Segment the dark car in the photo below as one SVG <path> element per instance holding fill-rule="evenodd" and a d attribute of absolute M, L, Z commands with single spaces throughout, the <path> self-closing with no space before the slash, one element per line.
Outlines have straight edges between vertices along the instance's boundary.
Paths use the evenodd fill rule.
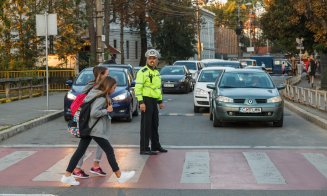
<path fill-rule="evenodd" d="M 161 69 L 160 73 L 162 82 L 162 86 L 163 92 L 182 92 L 187 93 L 192 91 L 193 89 L 193 80 L 191 72 L 185 67 L 187 66 L 181 66 L 176 65 L 172 66 L 166 66 Z"/>
<path fill-rule="evenodd" d="M 292 74 L 292 67 L 290 62 L 286 59 L 281 59 L 276 58 L 273 62 L 274 62 L 273 67 L 273 73 L 275 74 L 286 74 L 291 76 Z M 284 73 L 283 72 L 282 68 L 283 66 L 284 63 Z"/>
<path fill-rule="evenodd" d="M 112 67 L 120 68 L 124 68 L 128 69 L 134 80 L 136 77 L 136 73 L 133 66 L 129 64 L 109 64 L 105 62 L 106 63 L 99 64 L 99 66 Z"/>
<path fill-rule="evenodd" d="M 110 115 L 114 118 L 124 118 L 128 122 L 132 121 L 133 116 L 138 116 L 138 103 L 136 99 L 135 94 L 133 87 L 135 84 L 132 77 L 126 69 L 122 68 L 117 68 L 109 67 L 109 75 L 117 80 L 117 87 L 114 93 L 110 96 L 113 102 L 113 107 L 114 111 Z M 72 86 L 65 96 L 64 101 L 64 116 L 65 120 L 71 120 L 72 116 L 70 109 L 71 104 L 78 94 L 82 93 L 81 92 L 88 82 L 94 79 L 93 68 L 86 68 L 81 72 L 73 83 L 71 81 L 67 81 L 67 85 Z"/>
<path fill-rule="evenodd" d="M 226 70 L 215 84 L 208 84 L 207 87 L 213 90 L 210 99 L 210 119 L 213 120 L 213 126 L 216 127 L 222 126 L 224 122 L 240 122 L 238 121 L 249 122 L 254 121 L 273 122 L 273 126 L 278 127 L 283 127 L 284 106 L 284 102 L 282 97 L 278 91 L 286 87 L 283 85 L 276 87 L 268 73 L 261 70 L 249 69 L 235 69 L 233 70 Z"/>

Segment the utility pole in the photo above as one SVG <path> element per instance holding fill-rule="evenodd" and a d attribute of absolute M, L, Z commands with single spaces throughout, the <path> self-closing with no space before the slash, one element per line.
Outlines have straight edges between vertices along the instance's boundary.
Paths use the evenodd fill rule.
<path fill-rule="evenodd" d="M 237 32 L 237 50 L 238 58 L 239 60 L 241 56 L 240 53 L 240 38 L 241 32 L 240 17 L 240 0 L 238 1 L 238 5 L 237 20 L 237 29 L 238 27 L 236 34 Z"/>
<path fill-rule="evenodd" d="M 200 15 L 199 0 L 196 0 L 196 14 L 197 30 L 197 56 L 198 56 L 197 58 L 200 62 L 201 58 L 201 49 L 202 51 L 201 43 L 201 39 L 200 24 Z"/>
<path fill-rule="evenodd" d="M 102 63 L 103 61 L 103 57 L 104 49 L 102 40 L 103 30 L 103 7 L 102 0 L 96 0 L 96 51 L 97 55 L 96 56 L 96 60 L 97 64 Z"/>

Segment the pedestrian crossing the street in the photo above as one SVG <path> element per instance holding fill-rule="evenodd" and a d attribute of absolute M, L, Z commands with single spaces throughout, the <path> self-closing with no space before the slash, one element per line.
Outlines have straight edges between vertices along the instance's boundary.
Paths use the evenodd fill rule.
<path fill-rule="evenodd" d="M 91 175 L 89 179 L 80 179 L 81 186 L 90 187 L 117 187 L 140 188 L 177 189 L 233 189 L 256 190 L 327 190 L 327 149 L 276 149 L 242 148 L 219 149 L 209 148 L 182 148 L 176 149 L 170 148 L 168 153 L 150 156 L 140 155 L 138 148 L 115 148 L 116 157 L 121 170 L 135 170 L 136 174 L 130 181 L 124 184 L 118 184 L 104 154 L 100 164 L 103 169 L 109 175 L 102 177 Z M 25 148 L 11 147 L 0 147 L 0 186 L 48 186 L 52 187 L 63 186 L 59 181 L 64 172 L 75 149 L 70 147 L 54 147 L 50 148 L 34 147 Z M 90 147 L 85 155 L 83 167 L 88 174 L 95 155 L 95 148 Z"/>

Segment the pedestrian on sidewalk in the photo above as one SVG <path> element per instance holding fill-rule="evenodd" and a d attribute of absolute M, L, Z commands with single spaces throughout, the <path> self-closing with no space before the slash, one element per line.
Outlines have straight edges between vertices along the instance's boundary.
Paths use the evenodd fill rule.
<path fill-rule="evenodd" d="M 310 84 L 312 88 L 314 84 L 314 79 L 316 71 L 316 67 L 317 68 L 315 60 L 313 55 L 310 55 L 309 66 L 308 71 Z"/>
<path fill-rule="evenodd" d="M 106 67 L 102 66 L 97 66 L 93 68 L 94 80 L 88 82 L 86 86 L 83 89 L 81 93 L 84 94 L 88 94 L 91 90 L 94 87 L 107 77 L 109 75 L 109 71 Z M 106 176 L 106 174 L 102 169 L 100 166 L 100 162 L 103 152 L 103 151 L 99 145 L 97 145 L 96 148 L 95 158 L 93 162 L 93 165 L 90 170 L 91 173 L 101 176 Z M 72 173 L 72 175 L 76 178 L 87 178 L 90 176 L 89 175 L 85 173 L 83 169 L 81 169 L 83 164 L 85 155 L 83 155 L 83 156 L 79 161 L 76 167 Z"/>
<path fill-rule="evenodd" d="M 158 64 L 159 52 L 153 49 L 149 49 L 145 54 L 146 59 L 147 57 L 147 64 L 137 72 L 135 91 L 136 96 L 140 106 L 141 114 L 140 139 L 140 155 L 156 155 L 158 151 L 164 153 L 168 151 L 162 147 L 159 141 L 158 126 L 159 128 L 159 117 L 158 104 L 160 109 L 164 109 L 164 105 L 162 101 L 162 91 L 160 74 L 156 67 Z M 151 140 L 151 150 L 149 147 L 149 140 Z"/>
<path fill-rule="evenodd" d="M 123 183 L 130 179 L 135 175 L 135 171 L 129 171 L 127 172 L 121 171 L 116 160 L 115 156 L 114 151 L 109 141 L 109 130 L 111 123 L 111 118 L 109 114 L 113 109 L 111 101 L 109 95 L 113 93 L 117 86 L 116 81 L 112 77 L 108 76 L 103 80 L 94 88 L 89 92 L 84 102 L 94 101 L 91 106 L 90 118 L 88 124 L 90 125 L 94 125 L 89 137 L 82 137 L 76 150 L 71 159 L 64 175 L 62 176 L 61 181 L 66 184 L 75 186 L 80 184 L 72 175 L 72 173 L 78 162 L 82 157 L 85 153 L 92 139 L 97 143 L 106 154 L 109 164 L 116 176 L 116 178 L 119 183 Z"/>

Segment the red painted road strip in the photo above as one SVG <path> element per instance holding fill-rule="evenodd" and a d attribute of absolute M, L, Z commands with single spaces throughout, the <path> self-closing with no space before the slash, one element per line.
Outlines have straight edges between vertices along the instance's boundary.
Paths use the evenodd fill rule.
<path fill-rule="evenodd" d="M 327 178 L 322 175 L 310 162 L 305 159 L 302 153 L 320 153 L 327 156 L 327 150 L 301 150 L 295 149 L 293 150 L 273 149 L 176 149 L 169 149 L 169 152 L 149 157 L 145 164 L 137 182 L 133 182 L 121 184 L 114 182 L 108 182 L 112 172 L 104 155 L 100 164 L 108 174 L 106 177 L 101 177 L 91 176 L 91 178 L 79 180 L 82 187 L 114 187 L 137 188 L 164 189 L 221 189 L 266 190 L 327 190 Z M 34 178 L 47 170 L 66 156 L 74 152 L 75 148 L 0 148 L 0 159 L 5 156 L 16 151 L 36 151 L 36 153 L 28 157 L 0 172 L 0 187 L 7 186 L 15 187 L 20 186 L 32 187 L 35 186 L 45 186 L 56 187 L 64 185 L 58 181 L 42 182 L 44 181 L 33 181 Z M 242 152 L 265 152 L 284 178 L 287 184 L 258 184 Z M 202 152 L 204 151 L 209 152 L 210 164 L 210 183 L 181 183 L 181 179 L 186 152 Z M 138 151 L 119 148 L 115 150 L 118 163 L 125 158 L 123 154 L 130 152 L 134 153 Z M 86 160 L 83 167 L 87 173 L 92 164 L 95 148 L 88 149 L 93 152 L 91 157 Z M 67 169 L 63 168 L 62 173 Z"/>

